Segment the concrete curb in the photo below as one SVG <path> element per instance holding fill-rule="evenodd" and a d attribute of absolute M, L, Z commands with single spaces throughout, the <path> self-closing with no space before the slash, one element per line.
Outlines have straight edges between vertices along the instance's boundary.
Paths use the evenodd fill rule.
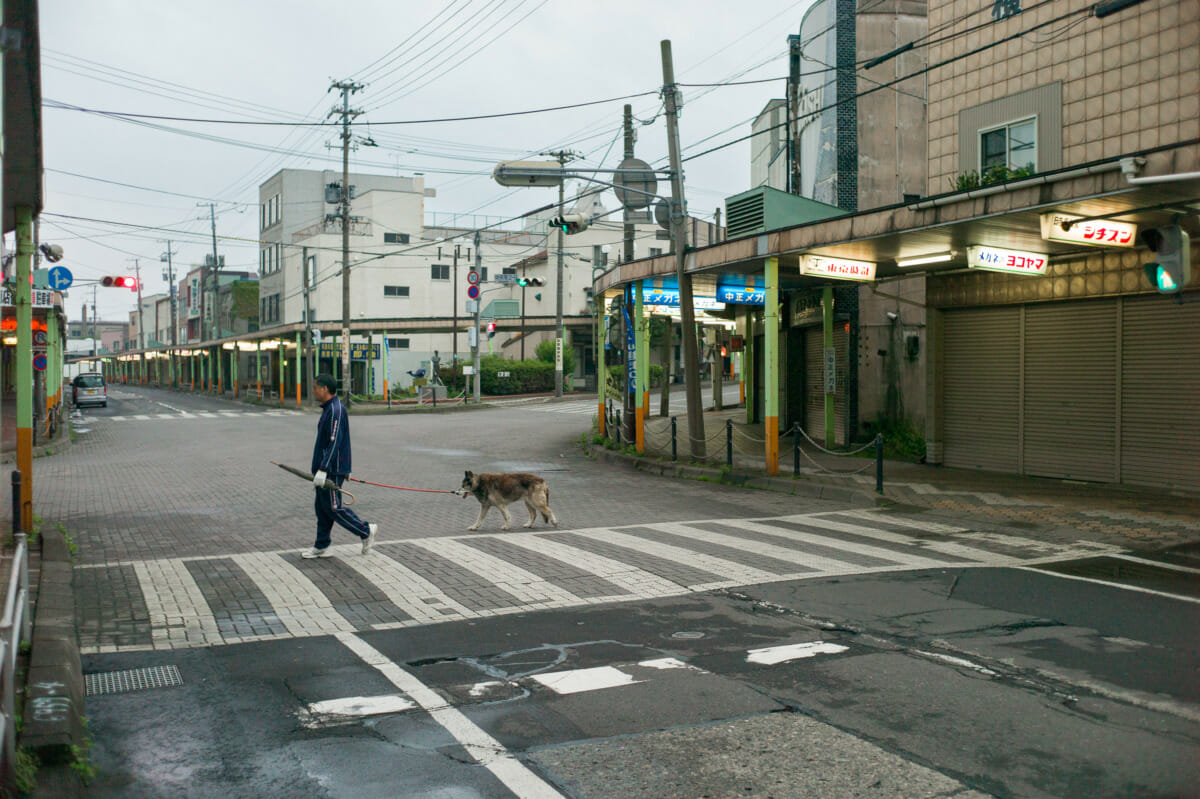
<path fill-rule="evenodd" d="M 714 482 L 732 486 L 771 491 L 796 496 L 801 496 L 832 501 L 880 505 L 891 504 L 894 500 L 875 493 L 849 487 L 830 485 L 801 478 L 770 476 L 755 473 L 670 462 L 635 456 L 591 445 L 587 449 L 589 455 L 603 462 L 621 464 L 637 470 L 668 477 Z"/>
<path fill-rule="evenodd" d="M 83 720 L 85 688 L 75 627 L 75 604 L 72 586 L 72 567 L 69 549 L 64 535 L 59 530 L 42 534 L 42 559 L 28 672 L 26 676 L 26 700 L 23 716 L 25 723 L 20 739 L 21 744 L 35 753 L 43 763 L 62 762 L 72 757 L 72 746 L 82 746 L 85 740 Z"/>

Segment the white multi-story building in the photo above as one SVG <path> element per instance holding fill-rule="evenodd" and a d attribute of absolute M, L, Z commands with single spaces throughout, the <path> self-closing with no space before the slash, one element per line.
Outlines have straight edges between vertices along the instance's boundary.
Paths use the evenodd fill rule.
<path fill-rule="evenodd" d="M 470 272 L 478 272 L 482 321 L 496 321 L 496 337 L 481 336 L 481 350 L 516 359 L 533 358 L 538 342 L 553 338 L 557 311 L 557 235 L 547 233 L 552 210 L 526 219 L 523 226 L 426 226 L 424 198 L 436 196 L 420 176 L 408 178 L 352 174 L 350 220 L 350 315 L 354 353 L 368 356 L 351 360 L 354 391 L 379 393 L 384 379 L 382 343 L 386 338 L 391 385 L 409 383 L 408 372 L 428 367 L 436 351 L 443 365 L 470 360 L 469 330 L 474 320 L 465 313 Z M 342 229 L 339 213 L 340 172 L 283 170 L 260 186 L 261 218 L 259 329 L 292 329 L 309 321 L 327 333 L 339 331 L 343 322 Z M 623 234 L 622 213 L 609 213 L 590 192 L 567 203 L 566 211 L 585 214 L 594 220 L 586 231 L 563 238 L 562 313 L 569 329 L 565 345 L 574 348 L 577 382 L 594 373 L 591 292 L 593 268 L 619 256 Z M 669 242 L 657 240 L 655 225 L 643 211 L 636 223 L 637 257 L 666 250 Z M 334 346 L 325 343 L 317 370 L 337 370 Z M 698 238 L 707 245 L 710 226 L 702 226 Z M 516 282 L 523 277 L 531 282 L 523 287 Z M 306 312 L 305 275 L 309 285 Z"/>

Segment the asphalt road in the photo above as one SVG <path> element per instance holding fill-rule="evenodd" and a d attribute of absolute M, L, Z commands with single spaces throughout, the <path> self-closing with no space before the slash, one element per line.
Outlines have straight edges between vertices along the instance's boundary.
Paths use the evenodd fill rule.
<path fill-rule="evenodd" d="M 356 510 L 381 526 L 379 548 L 365 557 L 345 531 L 334 531 L 335 558 L 299 560 L 313 538 L 312 488 L 268 463 L 308 464 L 317 416 L 291 408 L 268 410 L 209 398 L 115 385 L 107 409 L 86 409 L 73 447 L 38 464 L 34 503 L 43 520 L 64 525 L 79 547 L 75 584 L 96 776 L 92 796 L 578 797 L 873 796 L 1200 796 L 1200 703 L 1197 572 L 1185 557 L 1159 568 L 1097 543 L 1047 544 L 1016 531 L 941 514 L 883 511 L 646 475 L 591 460 L 580 449 L 591 402 L 569 401 L 427 415 L 352 416 L 356 476 L 393 485 L 444 490 L 455 487 L 464 472 L 529 470 L 546 476 L 560 527 L 503 532 L 495 511 L 478 533 L 466 533 L 478 506 L 452 495 L 355 486 Z M 1122 586 L 1105 576 L 1120 567 Z"/>

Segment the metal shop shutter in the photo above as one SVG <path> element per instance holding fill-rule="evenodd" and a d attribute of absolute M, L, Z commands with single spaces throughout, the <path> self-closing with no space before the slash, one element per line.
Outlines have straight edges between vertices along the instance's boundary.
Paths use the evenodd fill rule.
<path fill-rule="evenodd" d="M 1025 368 L 1024 405 L 1024 474 L 1116 483 L 1117 357 L 1118 302 L 1114 300 L 1055 304 L 1026 306 L 1024 341 Z"/>
<path fill-rule="evenodd" d="M 1020 367 L 1020 309 L 1015 307 L 945 311 L 943 319 L 943 420 L 944 462 L 947 466 L 1018 472 L 1018 442 Z"/>
<path fill-rule="evenodd" d="M 1126 298 L 1123 302 L 1121 405 L 1121 483 L 1179 488 L 1189 491 L 1200 491 L 1200 307 L 1190 304 L 1176 304 L 1171 297 L 1152 296 Z"/>
<path fill-rule="evenodd" d="M 804 329 L 805 347 L 805 417 L 803 428 L 809 436 L 823 446 L 825 445 L 824 402 L 824 355 L 823 334 L 821 326 L 811 326 Z M 845 446 L 846 416 L 846 385 L 848 373 L 847 348 L 848 336 L 845 322 L 837 322 L 833 330 L 833 343 L 836 353 L 835 434 L 836 445 Z"/>

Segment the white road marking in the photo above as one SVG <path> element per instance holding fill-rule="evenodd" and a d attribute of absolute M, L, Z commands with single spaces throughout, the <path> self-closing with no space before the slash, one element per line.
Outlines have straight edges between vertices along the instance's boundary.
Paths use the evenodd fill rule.
<path fill-rule="evenodd" d="M 587 530 L 572 530 L 572 534 L 630 549 L 706 571 L 725 578 L 713 583 L 707 583 L 703 586 L 691 585 L 692 590 L 702 590 L 708 588 L 725 587 L 735 584 L 753 584 L 777 580 L 775 574 L 724 559 L 680 547 L 660 543 L 638 536 L 621 532 L 617 529 L 600 528 Z"/>
<path fill-rule="evenodd" d="M 344 562 L 377 587 L 389 600 L 419 623 L 432 623 L 476 617 L 478 614 L 456 601 L 431 582 L 394 560 L 384 557 L 364 557 L 352 554 L 342 558 Z M 376 625 L 376 629 L 405 626 L 404 622 L 391 625 Z"/>
<path fill-rule="evenodd" d="M 531 679 L 561 695 L 565 695 L 634 684 L 642 681 L 636 680 L 630 675 L 612 666 L 593 667 L 532 675 Z"/>
<path fill-rule="evenodd" d="M 672 657 L 663 658 L 641 661 L 635 665 L 646 668 L 664 670 L 683 669 L 701 671 L 699 668 Z"/>
<path fill-rule="evenodd" d="M 630 599 L 653 598 L 678 595 L 687 592 L 686 588 L 656 575 L 617 560 L 612 559 L 534 534 L 519 534 L 505 538 L 506 542 L 573 565 L 607 581 L 632 594 L 632 596 L 614 595 L 613 599 Z M 601 597 L 593 601 L 604 601 Z"/>
<path fill-rule="evenodd" d="M 515 597 L 529 608 L 536 608 L 537 603 L 580 604 L 583 600 L 537 575 L 450 538 L 437 538 L 411 541 L 415 545 L 446 558 L 454 563 L 479 575 L 497 587 Z"/>
<path fill-rule="evenodd" d="M 449 705 L 441 696 L 387 658 L 356 635 L 343 633 L 336 638 L 365 662 L 380 671 L 389 681 L 419 704 L 441 726 L 456 739 L 477 762 L 486 768 L 517 796 L 523 799 L 557 799 L 563 796 L 517 759 L 502 744 L 472 722 L 459 710 Z"/>
<path fill-rule="evenodd" d="M 154 648 L 216 644 L 222 641 L 220 631 L 201 590 L 183 562 L 177 559 L 136 562 L 133 566 L 148 612 Z"/>
<path fill-rule="evenodd" d="M 1113 554 L 1108 557 L 1116 558 L 1136 563 L 1148 565 L 1168 570 L 1194 574 L 1200 574 L 1200 569 L 1133 556 L 1125 554 Z"/>
<path fill-rule="evenodd" d="M 837 654 L 848 650 L 848 647 L 823 641 L 782 645 L 757 649 L 749 650 L 746 658 L 747 662 L 765 665 L 773 665 L 794 660 L 812 657 L 819 654 Z"/>
<path fill-rule="evenodd" d="M 1093 578 L 1059 573 L 1052 571 L 1023 566 L 1015 567 L 1015 568 L 1036 573 L 1041 575 L 1086 582 L 1172 599 L 1200 605 L 1200 598 L 1166 592 L 1125 584 Z"/>
<path fill-rule="evenodd" d="M 266 553 L 242 553 L 231 557 L 246 573 L 270 603 L 276 615 L 293 636 L 311 636 L 354 631 L 354 625 L 332 608 L 329 598 L 298 569 L 276 554 Z"/>

